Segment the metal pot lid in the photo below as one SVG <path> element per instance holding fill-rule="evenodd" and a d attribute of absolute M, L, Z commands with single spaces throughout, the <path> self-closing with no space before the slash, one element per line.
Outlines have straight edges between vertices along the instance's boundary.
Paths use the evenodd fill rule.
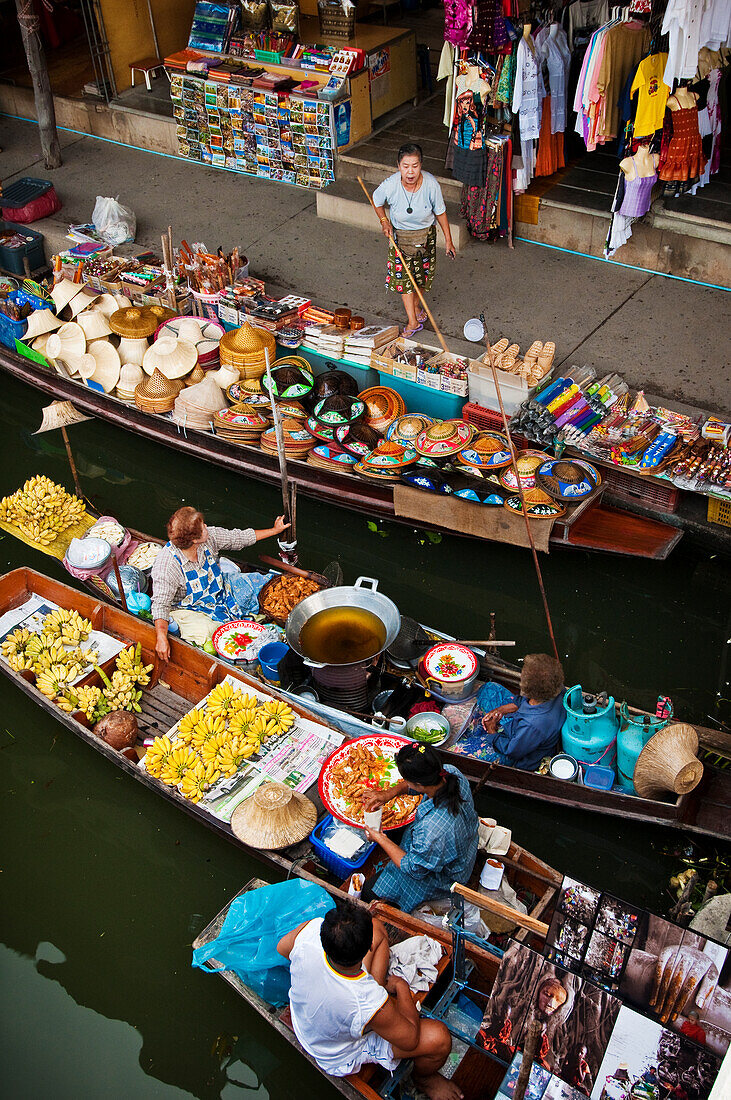
<path fill-rule="evenodd" d="M 565 506 L 547 497 L 545 502 L 531 502 L 526 499 L 526 512 L 529 517 L 536 519 L 555 519 L 564 515 L 566 511 Z M 508 497 L 504 502 L 504 507 L 514 513 L 521 514 L 523 510 L 520 496 L 516 494 Z"/>
<path fill-rule="evenodd" d="M 398 417 L 390 423 L 386 431 L 386 439 L 412 447 L 419 434 L 438 421 L 433 418 L 421 413 L 407 413 Z"/>
<path fill-rule="evenodd" d="M 453 419 L 439 422 L 433 424 L 420 433 L 415 442 L 415 448 L 421 455 L 436 459 L 450 456 L 464 449 L 472 440 L 476 432 L 474 426 L 460 419 Z"/>
<path fill-rule="evenodd" d="M 502 468 L 510 464 L 511 456 L 507 440 L 503 433 L 488 431 L 478 433 L 467 447 L 457 453 L 454 460 L 459 464 L 483 468 L 494 469 Z"/>
<path fill-rule="evenodd" d="M 317 402 L 313 411 L 314 418 L 320 423 L 333 428 L 354 423 L 365 416 L 366 408 L 364 403 L 357 398 L 338 394 L 323 399 Z"/>
<path fill-rule="evenodd" d="M 552 457 L 544 452 L 533 450 L 525 450 L 517 453 L 516 464 L 522 487 L 524 490 L 533 488 L 535 484 L 536 470 L 545 462 Z M 519 486 L 512 465 L 505 468 L 500 475 L 500 483 L 513 492 L 517 492 Z"/>
<path fill-rule="evenodd" d="M 563 501 L 580 501 L 594 493 L 598 486 L 598 473 L 589 463 L 579 463 L 569 459 L 551 459 L 541 465 L 537 470 L 536 477 L 538 485 L 552 498 Z"/>
<path fill-rule="evenodd" d="M 423 668 L 429 676 L 444 683 L 458 683 L 466 680 L 473 676 L 478 671 L 479 665 L 476 655 L 467 647 L 457 643 L 448 642 L 438 644 L 427 651 L 422 661 Z"/>
<path fill-rule="evenodd" d="M 402 471 L 400 480 L 408 486 L 429 492 L 447 495 L 453 493 L 453 489 L 442 472 L 437 469 L 429 470 L 416 467 Z"/>

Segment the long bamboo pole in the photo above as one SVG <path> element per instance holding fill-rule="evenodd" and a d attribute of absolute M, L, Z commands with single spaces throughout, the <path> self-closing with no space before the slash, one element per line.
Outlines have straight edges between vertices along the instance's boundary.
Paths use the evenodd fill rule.
<path fill-rule="evenodd" d="M 274 397 L 274 387 L 271 372 L 269 349 L 265 347 L 264 351 L 269 395 L 274 427 L 280 471 L 284 520 L 291 523 L 291 500 L 283 435 L 280 413 Z M 296 565 L 298 560 L 296 538 L 290 533 L 290 541 L 279 543 L 280 549 L 283 559 L 289 564 Z"/>
<path fill-rule="evenodd" d="M 420 301 L 439 340 L 444 352 L 448 353 L 449 349 L 439 329 L 428 305 L 415 279 L 407 262 L 401 252 L 391 231 L 389 230 L 388 237 L 402 265 L 406 271 Z M 377 212 L 371 196 L 365 186 L 361 177 L 357 177 L 358 181 L 362 188 L 377 218 L 378 218 Z"/>

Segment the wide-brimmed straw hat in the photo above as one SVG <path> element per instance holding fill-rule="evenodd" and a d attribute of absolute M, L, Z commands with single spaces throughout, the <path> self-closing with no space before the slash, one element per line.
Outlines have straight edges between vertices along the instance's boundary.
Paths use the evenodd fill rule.
<path fill-rule="evenodd" d="M 91 308 L 80 312 L 76 317 L 76 321 L 83 329 L 87 339 L 90 341 L 103 338 L 111 333 L 111 329 L 108 323 L 106 316 L 95 308 Z"/>
<path fill-rule="evenodd" d="M 107 393 L 111 392 L 116 386 L 120 376 L 121 363 L 118 351 L 108 340 L 100 339 L 88 344 L 88 353 L 93 356 L 96 362 L 96 367 L 92 374 L 88 377 L 88 381 L 97 384 Z"/>
<path fill-rule="evenodd" d="M 133 306 L 119 309 L 109 317 L 109 324 L 113 332 L 121 336 L 135 339 L 139 339 L 150 336 L 154 333 L 160 323 L 158 317 L 148 309 Z"/>
<path fill-rule="evenodd" d="M 51 291 L 51 296 L 58 315 L 69 304 L 72 299 L 83 291 L 83 285 L 74 283 L 67 279 L 63 279 L 54 285 Z"/>
<path fill-rule="evenodd" d="M 73 321 L 80 313 L 88 309 L 98 299 L 99 294 L 87 287 L 83 287 L 82 292 L 74 297 L 68 305 L 67 311 Z"/>
<path fill-rule="evenodd" d="M 50 358 L 67 360 L 67 358 L 76 359 L 83 355 L 86 348 L 86 338 L 83 330 L 79 325 L 72 322 L 68 322 L 61 325 L 59 329 L 50 335 L 46 345 L 46 353 Z"/>
<path fill-rule="evenodd" d="M 231 827 L 235 836 L 244 843 L 256 848 L 268 850 L 284 848 L 300 842 L 310 833 L 317 820 L 317 809 L 309 799 L 281 783 L 268 782 L 261 785 L 255 792 L 235 809 L 231 819 Z"/>
<path fill-rule="evenodd" d="M 155 342 L 145 351 L 142 365 L 147 374 L 151 375 L 156 368 L 166 377 L 172 379 L 181 378 L 190 373 L 196 364 L 198 359 L 196 348 L 193 344 L 186 340 L 180 340 L 171 335 L 162 337 Z"/>
<path fill-rule="evenodd" d="M 694 727 L 686 723 L 673 723 L 653 735 L 641 751 L 635 766 L 633 780 L 638 796 L 645 798 L 655 798 L 667 792 L 672 792 L 677 795 L 686 794 L 697 786 L 703 775 L 703 763 L 696 758 L 699 746 L 698 734 Z"/>
<path fill-rule="evenodd" d="M 52 309 L 48 308 L 36 310 L 29 317 L 26 331 L 23 338 L 26 343 L 38 336 L 49 333 L 59 328 L 64 323 L 54 313 Z"/>
<path fill-rule="evenodd" d="M 95 303 L 94 308 L 98 310 L 108 317 L 123 308 L 129 308 L 132 303 L 126 296 L 116 296 L 110 293 L 103 293 Z"/>
<path fill-rule="evenodd" d="M 78 411 L 69 400 L 58 400 L 43 408 L 43 417 L 41 425 L 33 434 L 37 434 L 93 419 Z"/>

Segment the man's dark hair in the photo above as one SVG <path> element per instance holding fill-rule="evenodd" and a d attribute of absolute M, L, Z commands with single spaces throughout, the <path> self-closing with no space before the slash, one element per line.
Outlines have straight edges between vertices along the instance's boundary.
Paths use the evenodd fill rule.
<path fill-rule="evenodd" d="M 324 916 L 320 932 L 321 942 L 324 950 L 331 961 L 339 966 L 352 967 L 360 964 L 371 947 L 373 938 L 373 924 L 371 915 L 366 908 L 353 902 L 342 900 L 337 903 L 336 908 L 329 910 Z"/>
<path fill-rule="evenodd" d="M 405 143 L 399 148 L 397 156 L 397 162 L 399 165 L 404 157 L 411 156 L 418 156 L 421 162 L 423 162 L 423 151 L 420 145 L 415 143 Z"/>

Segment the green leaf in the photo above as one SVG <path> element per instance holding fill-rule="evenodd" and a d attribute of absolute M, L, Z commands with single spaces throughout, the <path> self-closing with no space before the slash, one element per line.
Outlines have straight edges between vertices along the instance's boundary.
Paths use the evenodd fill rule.
<path fill-rule="evenodd" d="M 367 521 L 367 525 L 368 529 L 372 532 L 377 532 L 378 530 L 377 524 L 373 521 Z"/>
<path fill-rule="evenodd" d="M 437 544 L 441 543 L 442 539 L 442 534 L 438 532 L 427 532 L 427 537 L 432 544 Z"/>

